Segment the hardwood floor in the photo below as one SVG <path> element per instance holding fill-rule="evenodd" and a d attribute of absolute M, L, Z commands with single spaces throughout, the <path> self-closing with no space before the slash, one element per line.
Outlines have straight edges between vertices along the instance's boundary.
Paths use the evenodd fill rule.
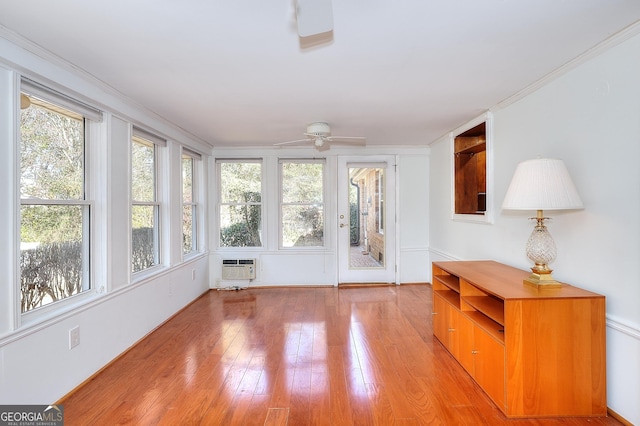
<path fill-rule="evenodd" d="M 431 287 L 426 284 L 345 288 L 280 288 L 233 291 L 210 291 L 146 338 L 63 401 L 66 425 L 103 425 L 122 424 L 159 425 L 445 425 L 620 425 L 614 418 L 583 418 L 507 420 L 461 367 L 431 334 Z"/>

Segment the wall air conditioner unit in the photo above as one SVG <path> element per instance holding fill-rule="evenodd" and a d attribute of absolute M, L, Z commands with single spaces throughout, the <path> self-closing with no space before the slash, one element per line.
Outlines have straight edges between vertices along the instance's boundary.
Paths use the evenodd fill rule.
<path fill-rule="evenodd" d="M 222 280 L 250 280 L 256 278 L 256 259 L 223 259 L 222 264 Z"/>

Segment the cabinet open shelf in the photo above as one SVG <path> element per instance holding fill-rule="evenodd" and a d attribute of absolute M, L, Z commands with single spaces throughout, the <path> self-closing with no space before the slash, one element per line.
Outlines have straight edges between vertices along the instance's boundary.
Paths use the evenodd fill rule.
<path fill-rule="evenodd" d="M 450 304 L 454 306 L 458 309 L 460 309 L 460 299 L 458 293 L 455 292 L 451 290 L 434 290 L 434 292 L 444 299 Z"/>
<path fill-rule="evenodd" d="M 523 280 L 531 273 L 491 261 L 452 261 L 432 263 L 433 305 L 433 330 L 436 337 L 504 413 L 509 417 L 540 417 L 603 416 L 607 415 L 606 390 L 605 297 L 564 283 L 551 291 L 540 291 L 532 286 L 524 285 Z"/>
<path fill-rule="evenodd" d="M 460 285 L 458 277 L 450 275 L 439 275 L 434 277 L 436 281 L 440 281 L 443 285 L 456 292 L 456 293 L 460 293 Z"/>
<path fill-rule="evenodd" d="M 489 296 L 465 296 L 461 299 L 475 309 L 480 312 L 493 321 L 503 326 L 505 325 L 504 316 L 504 304 L 502 300 Z"/>
<path fill-rule="evenodd" d="M 470 311 L 465 313 L 469 318 L 490 335 L 499 342 L 504 345 L 504 325 L 498 323 L 492 320 L 483 314 L 479 312 L 475 311 Z"/>

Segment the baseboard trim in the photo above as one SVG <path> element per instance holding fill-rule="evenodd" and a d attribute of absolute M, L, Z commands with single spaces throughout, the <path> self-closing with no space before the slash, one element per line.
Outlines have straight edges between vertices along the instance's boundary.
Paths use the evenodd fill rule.
<path fill-rule="evenodd" d="M 608 407 L 607 408 L 607 415 L 615 419 L 621 423 L 625 426 L 634 426 L 633 424 L 624 418 L 613 410 Z"/>

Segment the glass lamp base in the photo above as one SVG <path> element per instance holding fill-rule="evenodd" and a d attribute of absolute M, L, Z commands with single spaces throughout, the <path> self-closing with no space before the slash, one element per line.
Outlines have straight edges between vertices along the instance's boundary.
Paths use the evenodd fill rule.
<path fill-rule="evenodd" d="M 548 266 L 556 257 L 556 247 L 554 242 L 544 223 L 547 218 L 544 217 L 542 210 L 538 210 L 536 218 L 532 218 L 537 221 L 536 225 L 527 242 L 526 249 L 527 256 L 534 262 L 535 266 L 531 268 L 532 273 L 523 283 L 546 288 L 561 287 L 561 283 L 557 282 L 551 275 L 552 271 Z"/>

